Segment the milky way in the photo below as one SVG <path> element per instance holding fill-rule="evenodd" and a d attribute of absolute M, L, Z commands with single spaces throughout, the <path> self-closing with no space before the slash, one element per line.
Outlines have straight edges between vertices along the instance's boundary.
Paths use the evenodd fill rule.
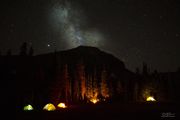
<path fill-rule="evenodd" d="M 87 28 L 88 24 L 85 19 L 86 19 L 86 17 L 83 13 L 83 10 L 78 7 L 78 5 L 74 5 L 73 3 L 66 0 L 67 1 L 59 1 L 55 3 L 50 7 L 49 16 L 49 21 L 52 28 L 58 35 L 59 33 L 59 38 L 56 39 L 58 40 L 64 39 L 62 40 L 66 43 L 62 43 L 58 42 L 58 43 L 63 44 L 65 44 L 66 48 L 72 48 L 81 45 L 93 46 L 98 47 L 102 45 L 104 39 L 104 35 L 96 28 Z"/>
<path fill-rule="evenodd" d="M 157 0 L 151 0 L 149 1 L 141 0 L 66 0 L 5 0 L 0 3 L 0 12 L 1 16 L 0 21 L 0 52 L 2 55 L 6 54 L 9 48 L 12 49 L 12 54 L 19 54 L 19 48 L 23 42 L 27 42 L 29 47 L 32 45 L 34 49 L 34 54 L 43 54 L 52 52 L 56 49 L 58 51 L 74 48 L 80 45 L 92 46 L 97 47 L 104 51 L 112 54 L 124 62 L 127 68 L 134 71 L 136 67 L 142 68 L 142 63 L 144 62 L 151 66 L 151 70 L 156 69 L 159 71 L 175 71 L 180 64 L 180 21 L 179 8 L 178 0 L 165 0 L 161 1 Z"/>

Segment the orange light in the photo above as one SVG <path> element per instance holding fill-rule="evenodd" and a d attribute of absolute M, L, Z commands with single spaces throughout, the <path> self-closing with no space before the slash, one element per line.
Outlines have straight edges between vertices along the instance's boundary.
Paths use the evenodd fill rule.
<path fill-rule="evenodd" d="M 95 104 L 100 101 L 98 100 L 100 99 L 93 98 L 89 100 L 91 101 L 91 102 Z"/>
<path fill-rule="evenodd" d="M 66 108 L 68 107 L 64 104 L 66 103 L 59 103 L 58 106 L 60 108 Z"/>

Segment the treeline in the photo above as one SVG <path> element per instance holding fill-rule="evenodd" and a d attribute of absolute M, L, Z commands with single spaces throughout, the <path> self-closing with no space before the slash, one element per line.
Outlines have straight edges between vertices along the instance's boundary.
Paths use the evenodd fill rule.
<path fill-rule="evenodd" d="M 16 55 L 25 56 L 33 56 L 34 54 L 34 50 L 32 45 L 28 46 L 27 42 L 25 42 L 20 46 L 19 50 L 19 54 Z M 12 49 L 8 49 L 5 55 L 5 56 L 9 56 L 14 55 L 12 53 Z M 1 50 L 0 52 L 0 56 L 2 56 Z"/>

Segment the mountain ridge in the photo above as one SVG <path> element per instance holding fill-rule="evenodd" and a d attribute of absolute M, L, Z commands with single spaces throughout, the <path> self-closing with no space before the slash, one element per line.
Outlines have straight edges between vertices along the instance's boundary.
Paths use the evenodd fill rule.
<path fill-rule="evenodd" d="M 87 65 L 104 65 L 108 66 L 109 69 L 115 69 L 120 71 L 127 70 L 127 68 L 125 66 L 124 62 L 119 59 L 113 55 L 109 53 L 103 51 L 96 47 L 86 46 L 78 46 L 78 47 L 67 50 L 60 51 L 56 51 L 53 53 L 44 54 L 40 55 L 36 55 L 37 58 L 41 58 L 47 60 L 54 57 L 59 64 L 77 64 L 80 60 L 80 59 L 84 61 Z M 50 60 L 48 60 L 52 62 L 54 61 Z M 128 71 L 130 72 L 129 69 Z"/>

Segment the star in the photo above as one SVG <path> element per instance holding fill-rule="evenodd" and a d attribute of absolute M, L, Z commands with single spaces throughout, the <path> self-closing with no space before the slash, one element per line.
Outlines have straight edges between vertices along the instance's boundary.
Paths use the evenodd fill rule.
<path fill-rule="evenodd" d="M 48 44 L 47 43 L 47 47 L 50 47 L 52 45 Z"/>

